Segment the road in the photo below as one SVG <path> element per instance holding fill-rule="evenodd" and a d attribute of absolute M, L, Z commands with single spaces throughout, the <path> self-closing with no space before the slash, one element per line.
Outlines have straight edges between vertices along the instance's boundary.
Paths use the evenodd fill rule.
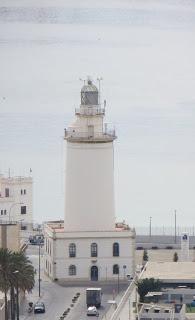
<path fill-rule="evenodd" d="M 35 286 L 32 292 L 26 295 L 26 298 L 22 305 L 20 309 L 21 316 L 20 320 L 27 319 L 58 320 L 63 313 L 67 308 L 70 308 L 70 311 L 68 315 L 65 319 L 72 320 L 76 320 L 80 319 L 83 320 L 90 319 L 86 315 L 87 308 L 86 305 L 86 288 L 90 285 L 82 286 L 78 286 L 64 285 L 53 282 L 44 274 L 43 269 L 43 252 L 41 252 L 41 296 L 39 300 L 38 287 L 38 246 L 29 246 L 27 250 L 27 254 L 37 271 L 35 279 Z M 113 284 L 107 284 L 101 285 L 103 293 L 102 300 L 102 305 L 99 310 L 99 319 L 102 319 L 103 315 L 107 312 L 110 306 L 107 302 L 109 300 L 113 300 L 113 292 L 117 292 L 117 283 Z M 46 307 L 46 314 L 36 314 L 27 312 L 28 306 L 28 302 L 32 301 L 34 303 L 38 301 L 38 300 L 43 301 Z M 76 303 L 72 304 L 72 299 L 77 293 L 81 293 Z M 127 286 L 128 285 L 120 284 L 120 295 L 123 293 Z"/>

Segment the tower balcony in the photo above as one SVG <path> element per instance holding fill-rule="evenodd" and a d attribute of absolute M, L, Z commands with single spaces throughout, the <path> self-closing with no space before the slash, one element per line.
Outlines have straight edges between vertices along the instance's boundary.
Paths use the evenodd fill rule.
<path fill-rule="evenodd" d="M 76 142 L 95 143 L 102 143 L 111 142 L 116 139 L 115 129 L 109 130 L 105 130 L 101 132 L 82 132 L 74 130 L 65 129 L 64 133 L 65 131 L 64 139 L 70 142 Z"/>
<path fill-rule="evenodd" d="M 80 108 L 76 108 L 75 110 L 75 114 L 77 115 L 86 116 L 92 116 L 101 115 L 105 115 L 105 108 L 102 108 L 98 106 L 84 107 L 81 106 Z"/>

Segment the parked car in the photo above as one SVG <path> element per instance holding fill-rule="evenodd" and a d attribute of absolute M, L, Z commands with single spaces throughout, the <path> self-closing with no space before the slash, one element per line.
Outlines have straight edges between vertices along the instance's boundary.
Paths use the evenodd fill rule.
<path fill-rule="evenodd" d="M 97 316 L 98 317 L 99 316 L 99 312 L 98 312 L 96 307 L 94 306 L 92 306 L 88 308 L 87 311 L 87 316 Z"/>
<path fill-rule="evenodd" d="M 45 306 L 43 302 L 37 302 L 36 304 L 35 302 L 34 309 L 34 313 L 45 313 Z"/>

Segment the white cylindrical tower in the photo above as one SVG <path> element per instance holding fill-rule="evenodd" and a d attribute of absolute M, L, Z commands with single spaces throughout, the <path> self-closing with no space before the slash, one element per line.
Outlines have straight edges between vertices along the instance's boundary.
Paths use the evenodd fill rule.
<path fill-rule="evenodd" d="M 99 93 L 97 88 L 88 78 L 87 84 L 82 87 L 81 92 L 81 107 L 75 110 L 76 119 L 65 131 L 65 139 L 67 142 L 66 148 L 65 193 L 65 216 L 64 227 L 65 231 L 108 231 L 114 230 L 115 226 L 114 195 L 113 142 L 116 137 L 114 130 L 108 130 L 107 126 L 103 121 L 106 109 L 101 107 L 99 99 Z"/>

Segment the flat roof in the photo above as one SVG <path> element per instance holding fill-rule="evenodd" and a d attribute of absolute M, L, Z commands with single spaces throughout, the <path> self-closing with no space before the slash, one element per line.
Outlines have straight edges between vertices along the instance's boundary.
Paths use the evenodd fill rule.
<path fill-rule="evenodd" d="M 158 296 L 162 296 L 163 292 L 149 292 L 144 296 L 147 297 Z"/>
<path fill-rule="evenodd" d="M 195 262 L 148 262 L 146 266 L 146 268 L 141 277 L 142 279 L 145 278 L 153 278 L 158 279 L 164 282 L 181 283 L 195 283 Z"/>
<path fill-rule="evenodd" d="M 46 227 L 47 226 L 53 230 L 58 233 L 59 232 L 64 232 L 64 222 L 63 220 L 61 221 L 49 221 L 45 222 Z M 130 228 L 127 224 L 117 223 L 116 222 L 115 227 L 113 230 L 110 231 L 124 231 L 129 230 L 133 231 L 134 230 Z"/>

